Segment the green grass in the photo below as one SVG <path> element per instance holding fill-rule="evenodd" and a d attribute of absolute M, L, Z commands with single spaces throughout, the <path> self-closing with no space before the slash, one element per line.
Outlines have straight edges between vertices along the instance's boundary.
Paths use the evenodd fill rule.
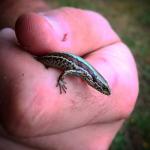
<path fill-rule="evenodd" d="M 55 6 L 70 6 L 94 10 L 101 13 L 109 20 L 113 27 L 123 40 L 131 49 L 136 59 L 137 65 L 139 71 L 140 87 L 140 91 L 137 104 L 133 113 L 122 129 L 114 140 L 112 145 L 110 149 L 113 150 L 150 150 L 150 115 L 149 111 L 150 105 L 150 74 L 150 0 L 128 0 L 124 1 L 118 0 L 64 0 L 55 0 Z"/>

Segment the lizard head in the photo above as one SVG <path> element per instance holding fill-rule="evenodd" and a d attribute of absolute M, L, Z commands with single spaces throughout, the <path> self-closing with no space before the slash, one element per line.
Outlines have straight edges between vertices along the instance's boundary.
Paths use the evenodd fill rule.
<path fill-rule="evenodd" d="M 111 91 L 107 82 L 100 74 L 99 77 L 95 77 L 94 80 L 94 88 L 100 92 L 106 95 L 110 95 L 111 93 Z"/>

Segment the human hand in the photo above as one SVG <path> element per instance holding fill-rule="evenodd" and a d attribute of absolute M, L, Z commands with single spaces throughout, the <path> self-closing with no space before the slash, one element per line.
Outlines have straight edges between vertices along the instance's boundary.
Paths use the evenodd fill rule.
<path fill-rule="evenodd" d="M 130 52 L 111 28 L 107 21 L 103 17 L 96 13 L 89 11 L 71 8 L 63 8 L 39 14 L 26 14 L 20 17 L 16 24 L 16 34 L 19 42 L 23 48 L 18 45 L 14 31 L 10 29 L 4 29 L 0 34 L 0 93 L 4 93 L 0 95 L 0 115 L 1 123 L 6 131 L 6 138 L 17 141 L 26 147 L 33 147 L 37 149 L 76 150 L 83 150 L 87 149 L 92 150 L 106 150 L 109 146 L 125 119 L 129 116 L 133 109 L 138 93 L 138 83 L 136 67 L 134 60 Z M 111 96 L 105 96 L 89 86 L 79 78 L 71 77 L 66 78 L 68 90 L 66 94 L 59 94 L 59 89 L 55 88 L 60 71 L 53 68 L 46 69 L 43 65 L 35 60 L 30 53 L 37 55 L 49 53 L 54 51 L 61 52 L 70 52 L 80 56 L 86 55 L 85 59 L 93 65 L 107 80 L 111 88 Z"/>

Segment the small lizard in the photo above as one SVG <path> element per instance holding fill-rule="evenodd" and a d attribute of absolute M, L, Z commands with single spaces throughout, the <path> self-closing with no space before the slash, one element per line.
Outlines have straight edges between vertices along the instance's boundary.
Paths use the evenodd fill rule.
<path fill-rule="evenodd" d="M 63 70 L 62 74 L 60 74 L 60 75 L 57 82 L 57 88 L 59 85 L 60 90 L 60 94 L 61 94 L 63 90 L 66 94 L 66 88 L 67 90 L 66 83 L 64 80 L 65 76 L 68 75 L 72 75 L 77 76 L 83 79 L 84 80 L 91 86 L 95 89 L 106 95 L 110 95 L 111 93 L 109 86 L 107 82 L 104 78 L 94 67 L 90 65 L 87 61 L 80 57 L 70 53 L 66 53 L 54 52 L 43 56 L 34 56 L 36 60 L 37 60 L 43 64 L 46 68 L 51 67 L 57 68 Z"/>

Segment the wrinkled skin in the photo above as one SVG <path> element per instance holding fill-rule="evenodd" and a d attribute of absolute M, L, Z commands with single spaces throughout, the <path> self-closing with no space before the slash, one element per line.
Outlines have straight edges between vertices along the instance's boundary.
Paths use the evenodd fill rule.
<path fill-rule="evenodd" d="M 0 31 L 0 108 L 1 138 L 0 147 L 15 150 L 37 149 L 48 150 L 107 150 L 116 134 L 124 122 L 131 113 L 134 107 L 138 93 L 138 83 L 137 72 L 134 60 L 131 53 L 128 48 L 120 39 L 110 26 L 106 19 L 94 12 L 85 10 L 70 8 L 58 8 L 60 9 L 39 13 L 41 14 L 27 13 L 19 18 L 16 23 L 15 30 L 7 28 Z M 86 55 L 85 59 L 95 67 L 107 80 L 112 91 L 110 96 L 103 95 L 89 86 L 79 78 L 73 77 L 68 77 L 64 80 L 67 82 L 67 93 L 60 95 L 59 90 L 56 86 L 57 81 L 60 71 L 53 68 L 46 69 L 43 65 L 34 59 L 30 54 L 39 55 L 46 54 L 53 51 L 62 52 L 70 52 L 80 56 Z"/>

